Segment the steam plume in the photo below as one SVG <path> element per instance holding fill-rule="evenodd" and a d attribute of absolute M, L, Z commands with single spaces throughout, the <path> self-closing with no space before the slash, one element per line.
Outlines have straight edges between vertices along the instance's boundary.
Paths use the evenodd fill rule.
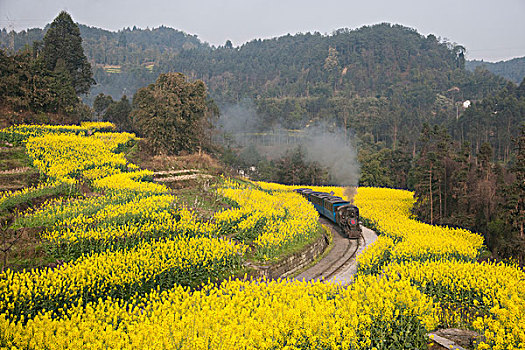
<path fill-rule="evenodd" d="M 304 138 L 302 146 L 306 149 L 307 159 L 310 161 L 315 161 L 328 169 L 331 177 L 331 182 L 336 185 L 349 186 L 357 186 L 360 173 L 360 168 L 357 159 L 357 154 L 355 149 L 349 140 L 346 140 L 344 133 L 339 129 L 328 130 L 324 125 L 306 129 L 307 137 Z"/>
<path fill-rule="evenodd" d="M 278 144 L 279 147 L 267 148 L 259 147 L 259 151 L 267 158 L 274 158 L 276 148 L 282 150 L 293 148 L 299 145 L 305 150 L 307 161 L 316 162 L 328 169 L 330 176 L 330 182 L 335 185 L 348 186 L 357 186 L 360 174 L 360 169 L 357 159 L 357 153 L 351 139 L 346 136 L 343 130 L 321 122 L 318 125 L 305 128 L 296 134 L 302 137 L 293 138 L 293 143 Z M 243 100 L 239 104 L 223 107 L 218 124 L 218 128 L 238 141 L 238 136 L 247 133 L 274 133 L 278 130 L 285 130 L 275 126 L 270 130 L 261 129 L 262 120 L 256 111 L 254 103 L 250 100 Z M 265 143 L 267 147 L 272 145 Z"/>

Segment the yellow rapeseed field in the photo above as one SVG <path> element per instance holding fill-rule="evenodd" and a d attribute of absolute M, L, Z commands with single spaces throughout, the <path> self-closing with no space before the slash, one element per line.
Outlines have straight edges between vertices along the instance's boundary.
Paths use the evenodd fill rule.
<path fill-rule="evenodd" d="M 6 346 L 58 349 L 71 348 L 168 349 L 371 349 L 375 344 L 388 343 L 397 344 L 401 350 L 403 342 L 421 345 L 425 344 L 425 327 L 433 328 L 434 322 L 431 300 L 405 281 L 390 281 L 372 276 L 365 276 L 347 289 L 333 284 L 280 281 L 230 281 L 218 287 L 210 284 L 199 291 L 192 292 L 179 286 L 165 292 L 154 292 L 142 298 L 137 298 L 124 302 L 110 298 L 81 307 L 72 307 L 65 316 L 56 317 L 50 312 L 41 314 L 25 323 L 11 323 L 0 317 L 0 327 L 5 330 Z"/>
<path fill-rule="evenodd" d="M 127 162 L 119 149 L 135 139 L 135 135 L 114 133 L 110 123 L 92 123 L 79 126 L 19 126 L 0 130 L 0 138 L 10 142 L 24 144 L 36 167 L 53 182 L 50 186 L 86 181 L 99 193 L 89 198 L 54 199 L 19 216 L 12 227 L 47 227 L 41 235 L 51 253 L 63 259 L 64 263 L 54 268 L 16 272 L 9 270 L 0 273 L 0 349 L 362 349 L 426 349 L 426 333 L 439 327 L 461 326 L 477 330 L 486 338 L 475 346 L 479 349 L 525 349 L 525 276 L 523 270 L 513 265 L 476 262 L 484 241 L 480 235 L 461 229 L 426 225 L 410 216 L 414 195 L 409 191 L 374 188 L 359 188 L 354 199 L 364 222 L 380 234 L 378 240 L 359 257 L 359 268 L 353 284 L 346 286 L 316 282 L 248 280 L 241 278 L 227 279 L 242 267 L 247 254 L 263 261 L 277 258 L 290 247 L 313 238 L 319 228 L 316 211 L 311 204 L 290 190 L 300 187 L 260 182 L 248 184 L 225 179 L 217 192 L 231 203 L 232 208 L 216 213 L 211 222 L 202 222 L 189 208 L 179 207 L 167 187 L 152 182 L 152 173 Z M 339 187 L 309 187 L 344 197 L 346 189 Z M 0 200 L 24 195 L 36 189 L 3 195 Z"/>
<path fill-rule="evenodd" d="M 286 192 L 273 194 L 255 188 L 239 187 L 228 182 L 218 191 L 221 195 L 237 203 L 239 207 L 217 213 L 215 217 L 215 224 L 224 231 L 234 232 L 238 239 L 253 239 L 256 248 L 255 255 L 263 260 L 269 260 L 279 255 L 283 250 L 299 241 L 308 241 L 318 230 L 317 213 L 311 204 L 307 203 L 300 195 L 292 192 Z"/>

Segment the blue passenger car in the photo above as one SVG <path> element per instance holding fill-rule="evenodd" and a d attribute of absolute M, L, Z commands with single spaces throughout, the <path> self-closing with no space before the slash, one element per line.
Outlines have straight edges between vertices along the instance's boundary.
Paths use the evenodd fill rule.
<path fill-rule="evenodd" d="M 300 194 L 310 201 L 319 213 L 331 221 L 339 225 L 345 234 L 350 238 L 358 238 L 362 232 L 359 224 L 359 212 L 358 208 L 340 197 L 333 196 L 333 193 L 317 192 L 307 188 L 300 188 L 293 191 Z"/>

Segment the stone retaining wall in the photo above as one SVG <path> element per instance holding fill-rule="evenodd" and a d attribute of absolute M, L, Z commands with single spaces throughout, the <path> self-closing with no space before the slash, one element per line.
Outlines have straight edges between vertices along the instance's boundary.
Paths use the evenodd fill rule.
<path fill-rule="evenodd" d="M 253 274 L 254 277 L 264 277 L 267 279 L 275 279 L 288 277 L 297 271 L 307 266 L 325 251 L 329 244 L 329 239 L 326 233 L 323 231 L 323 235 L 318 239 L 306 247 L 301 251 L 293 254 L 277 262 L 267 266 L 248 265 L 256 271 Z"/>

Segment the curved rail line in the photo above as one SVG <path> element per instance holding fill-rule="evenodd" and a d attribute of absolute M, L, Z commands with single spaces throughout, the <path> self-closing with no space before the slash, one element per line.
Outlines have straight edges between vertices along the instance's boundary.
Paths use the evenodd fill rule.
<path fill-rule="evenodd" d="M 354 245 L 350 239 L 344 239 L 347 245 L 341 257 L 343 260 L 341 263 L 341 259 L 335 261 L 330 264 L 324 269 L 313 277 L 312 280 L 318 279 L 322 279 L 327 281 L 331 279 L 345 267 L 346 267 L 351 260 L 355 257 L 361 245 L 365 245 L 366 247 L 366 242 L 364 236 L 361 231 L 360 237 L 362 237 L 358 240 L 354 250 L 351 254 L 348 254 Z M 340 232 L 340 228 L 326 220 L 325 224 L 327 224 L 334 228 L 337 233 L 344 237 Z M 338 265 L 334 270 L 333 268 L 337 263 Z M 362 243 L 360 242 L 362 238 Z M 325 276 L 324 274 L 328 272 Z M 345 256 L 350 255 L 347 257 Z"/>

